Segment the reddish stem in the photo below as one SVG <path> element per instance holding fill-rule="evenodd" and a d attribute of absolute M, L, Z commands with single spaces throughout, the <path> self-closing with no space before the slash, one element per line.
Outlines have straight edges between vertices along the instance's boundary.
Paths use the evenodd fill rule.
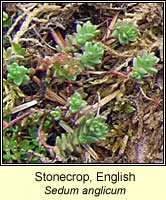
<path fill-rule="evenodd" d="M 12 126 L 19 121 L 26 117 L 31 113 L 29 112 L 28 112 L 24 114 L 11 121 L 8 123 L 4 121 L 3 124 L 4 125 L 6 125 L 3 127 L 3 131 Z"/>
<path fill-rule="evenodd" d="M 109 71 L 105 73 L 109 74 L 113 74 L 113 75 L 125 78 L 128 78 L 128 76 L 120 72 L 114 71 Z"/>
<path fill-rule="evenodd" d="M 43 131 L 42 133 L 43 126 L 45 119 L 45 118 L 44 116 L 41 122 L 40 126 L 38 130 L 38 137 L 43 146 L 47 149 L 53 149 L 56 147 L 54 146 L 47 145 L 45 141 L 44 140 Z"/>

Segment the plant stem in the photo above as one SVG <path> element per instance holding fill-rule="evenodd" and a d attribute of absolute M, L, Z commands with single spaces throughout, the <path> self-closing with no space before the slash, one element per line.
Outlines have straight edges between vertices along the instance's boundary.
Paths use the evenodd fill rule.
<path fill-rule="evenodd" d="M 45 117 L 43 117 L 41 122 L 40 125 L 39 129 L 38 130 L 38 137 L 43 146 L 47 149 L 53 149 L 56 147 L 54 146 L 47 145 L 45 141 L 44 140 L 43 131 L 42 133 L 43 126 L 45 119 Z"/>
<path fill-rule="evenodd" d="M 19 121 L 26 117 L 31 113 L 29 112 L 26 113 L 20 116 L 8 123 L 7 124 L 7 125 L 3 127 L 3 131 L 12 126 Z M 2 123 L 5 124 L 5 122 Z"/>

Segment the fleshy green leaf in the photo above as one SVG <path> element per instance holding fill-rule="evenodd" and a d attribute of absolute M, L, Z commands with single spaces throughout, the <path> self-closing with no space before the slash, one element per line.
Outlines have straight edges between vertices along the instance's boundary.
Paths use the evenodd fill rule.
<path fill-rule="evenodd" d="M 8 160 L 12 159 L 12 155 L 8 154 L 4 154 L 6 155 L 3 155 L 3 159 Z"/>
<path fill-rule="evenodd" d="M 3 28 L 7 28 L 7 27 L 11 26 L 12 22 L 12 19 L 9 18 L 7 21 L 3 22 Z"/>
<path fill-rule="evenodd" d="M 84 26 L 82 26 L 79 24 L 77 25 L 76 30 L 77 31 L 76 38 L 76 44 L 79 46 L 83 46 L 87 41 L 91 41 L 94 37 L 98 35 L 100 31 L 95 29 L 97 29 L 97 26 L 90 23 L 92 22 L 88 21 L 87 22 L 82 25 Z"/>
<path fill-rule="evenodd" d="M 57 106 L 54 111 L 51 112 L 51 114 L 54 118 L 56 121 L 60 120 L 61 116 L 61 108 L 58 106 Z"/>
<path fill-rule="evenodd" d="M 91 42 L 86 42 L 85 47 L 85 52 L 84 50 L 83 55 L 80 55 L 80 58 L 84 66 L 88 68 L 93 69 L 95 64 L 100 64 L 102 59 L 102 57 L 104 53 L 104 51 L 100 44 L 101 43 L 97 43 L 93 45 Z"/>
<path fill-rule="evenodd" d="M 28 83 L 30 79 L 28 75 L 26 74 L 28 71 L 28 69 L 23 66 L 19 66 L 15 61 L 12 65 L 7 65 L 7 69 L 9 73 L 8 74 L 8 80 L 13 82 L 18 86 L 20 86 L 22 84 L 26 84 Z"/>
<path fill-rule="evenodd" d="M 141 33 L 140 32 L 135 25 L 131 22 L 125 20 L 121 21 L 123 20 L 118 20 L 116 24 L 115 25 L 114 32 L 113 30 L 112 37 L 113 37 L 118 39 L 120 43 L 120 44 L 125 45 L 129 43 L 130 42 L 135 42 L 136 40 L 136 36 Z"/>
<path fill-rule="evenodd" d="M 138 80 L 140 80 L 144 77 L 146 77 L 150 75 L 152 73 L 157 73 L 158 71 L 157 69 L 152 66 L 156 64 L 159 62 L 159 58 L 157 58 L 154 54 L 154 52 L 149 54 L 146 51 L 142 57 L 139 56 L 133 59 L 133 66 L 134 66 L 133 70 L 131 74 L 132 77 Z"/>
<path fill-rule="evenodd" d="M 87 103 L 87 102 L 83 100 L 82 99 L 81 95 L 77 92 L 75 92 L 73 96 L 69 101 L 69 105 L 70 105 L 69 109 L 70 109 L 72 113 L 75 113 L 79 111 L 88 104 Z"/>
<path fill-rule="evenodd" d="M 19 43 L 17 44 L 13 42 L 12 44 L 13 50 L 15 53 L 15 54 L 23 56 L 25 56 L 25 55 L 26 52 L 24 47 L 23 49 Z"/>
<path fill-rule="evenodd" d="M 28 140 L 24 140 L 22 143 L 22 144 L 21 148 L 26 151 L 27 150 L 29 149 L 29 141 Z"/>

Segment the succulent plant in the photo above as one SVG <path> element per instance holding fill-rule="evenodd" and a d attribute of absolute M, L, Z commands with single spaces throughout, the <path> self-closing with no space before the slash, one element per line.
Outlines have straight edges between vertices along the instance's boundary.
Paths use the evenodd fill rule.
<path fill-rule="evenodd" d="M 12 65 L 7 65 L 8 75 L 7 77 L 9 81 L 13 82 L 18 86 L 20 86 L 22 84 L 26 84 L 28 83 L 30 79 L 28 75 L 27 76 L 28 69 L 23 66 L 19 66 L 15 61 Z"/>
<path fill-rule="evenodd" d="M 72 72 L 72 66 L 68 65 L 69 64 L 63 65 L 56 64 L 56 68 L 55 75 L 58 80 L 63 81 L 66 79 L 69 80 L 76 80 L 77 76 L 78 75 L 74 75 Z"/>
<path fill-rule="evenodd" d="M 82 99 L 81 95 L 77 92 L 75 92 L 73 96 L 69 101 L 69 102 L 70 107 L 69 108 L 72 113 L 75 113 L 79 111 L 88 104 L 87 103 L 87 102 L 83 100 Z"/>
<path fill-rule="evenodd" d="M 79 131 L 79 141 L 84 144 L 89 144 L 94 143 L 98 141 L 102 141 L 105 140 L 106 136 L 108 133 L 108 127 L 104 120 L 101 116 L 94 117 L 93 113 L 92 115 L 85 119 L 84 122 L 81 127 Z"/>
<path fill-rule="evenodd" d="M 105 123 L 103 118 L 99 116 L 98 117 L 94 117 L 94 115 L 90 115 L 92 116 L 84 117 L 84 118 L 81 123 L 79 128 L 76 128 L 75 132 L 73 133 L 67 133 L 69 134 L 62 133 L 61 136 L 57 136 L 56 139 L 56 155 L 62 159 L 63 158 L 65 158 L 66 159 L 68 155 L 70 155 L 75 152 L 80 154 L 82 151 L 81 143 L 82 144 L 91 144 L 96 142 L 105 140 L 107 133 L 108 133 L 107 124 Z"/>
<path fill-rule="evenodd" d="M 95 64 L 101 64 L 102 61 L 101 60 L 104 53 L 104 51 L 99 42 L 94 44 L 93 44 L 90 42 L 86 42 L 85 45 L 85 50 L 81 56 L 80 54 L 80 57 L 81 61 L 86 68 L 93 69 Z"/>
<path fill-rule="evenodd" d="M 97 26 L 90 23 L 92 22 L 88 21 L 84 24 L 83 25 L 82 27 L 80 24 L 77 25 L 76 30 L 77 31 L 76 38 L 76 43 L 79 47 L 80 46 L 84 45 L 87 41 L 91 41 L 94 37 L 98 35 L 100 31 L 98 29 L 97 31 Z"/>
<path fill-rule="evenodd" d="M 140 80 L 144 77 L 146 77 L 150 75 L 152 73 L 157 73 L 158 71 L 157 69 L 152 66 L 156 64 L 159 62 L 159 58 L 157 58 L 154 54 L 154 52 L 148 54 L 146 51 L 142 57 L 139 56 L 133 59 L 133 66 L 134 66 L 133 70 L 131 74 L 132 77 L 138 80 Z"/>
<path fill-rule="evenodd" d="M 58 105 L 55 109 L 56 110 L 51 111 L 51 113 L 50 113 L 54 118 L 56 121 L 60 120 L 61 118 L 61 109 Z"/>
<path fill-rule="evenodd" d="M 5 28 L 9 27 L 12 23 L 12 19 L 8 17 L 10 16 L 4 11 L 3 12 L 3 28 Z"/>
<path fill-rule="evenodd" d="M 55 58 L 55 62 L 53 64 L 54 71 L 54 75 L 58 80 L 63 81 L 67 79 L 68 80 L 76 80 L 77 76 L 78 75 L 79 75 L 82 70 L 79 59 L 74 57 L 69 53 L 64 52 L 62 53 L 58 53 Z"/>
<path fill-rule="evenodd" d="M 114 29 L 115 29 L 112 34 L 113 37 L 118 39 L 120 43 L 121 44 L 123 45 L 128 44 L 131 40 L 131 42 L 135 42 L 136 40 L 136 36 L 141 33 L 140 32 L 137 28 L 132 22 L 125 20 L 121 21 L 123 20 L 118 20 L 116 24 L 115 25 Z"/>
<path fill-rule="evenodd" d="M 65 39 L 66 44 L 64 48 L 59 45 L 56 46 L 58 52 L 55 57 L 56 61 L 53 65 L 54 67 L 54 75 L 58 80 L 63 81 L 66 79 L 69 80 L 76 80 L 78 74 L 79 75 L 83 70 L 84 72 L 85 68 L 93 69 L 95 64 L 101 64 L 101 60 L 104 53 L 104 51 L 99 42 L 94 44 L 92 42 L 93 38 L 99 34 L 99 30 L 97 30 L 97 26 L 90 23 L 92 22 L 88 21 L 86 23 L 81 26 L 79 23 L 76 28 L 77 33 L 74 35 L 67 35 Z M 78 49 L 81 50 L 82 54 L 77 52 Z"/>
<path fill-rule="evenodd" d="M 67 133 L 69 134 L 62 133 L 60 138 L 60 136 L 57 136 L 56 139 L 56 156 L 60 157 L 62 160 L 62 158 L 66 158 L 68 155 L 72 155 L 70 154 L 74 152 L 76 153 L 80 153 L 82 152 L 82 148 L 80 143 L 78 139 L 78 135 L 75 133 L 76 134 Z"/>

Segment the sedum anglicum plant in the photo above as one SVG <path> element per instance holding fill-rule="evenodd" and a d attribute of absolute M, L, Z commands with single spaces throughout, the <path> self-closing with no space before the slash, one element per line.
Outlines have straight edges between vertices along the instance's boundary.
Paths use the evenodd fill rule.
<path fill-rule="evenodd" d="M 80 127 L 75 130 L 74 134 L 72 133 L 67 133 L 69 134 L 62 133 L 62 135 L 56 137 L 56 153 L 60 158 L 64 158 L 66 159 L 68 155 L 71 155 L 71 153 L 81 153 L 82 151 L 81 143 L 82 144 L 86 144 L 86 145 L 94 143 L 98 141 L 100 141 L 105 140 L 106 136 L 108 133 L 107 125 L 104 121 L 104 119 L 100 116 L 94 117 L 94 115 L 90 115 L 92 116 L 84 117 L 84 118 L 81 122 Z"/>
<path fill-rule="evenodd" d="M 112 34 L 113 37 L 119 40 L 120 44 L 124 45 L 129 43 L 130 42 L 135 42 L 136 40 L 136 36 L 141 33 L 140 32 L 137 28 L 132 22 L 125 20 L 121 21 L 123 20 L 118 20 L 116 24 L 115 25 L 114 29 L 115 29 Z"/>
<path fill-rule="evenodd" d="M 104 53 L 104 51 L 99 42 L 94 44 L 93 44 L 90 42 L 86 42 L 85 45 L 85 50 L 82 55 L 80 55 L 81 62 L 82 62 L 85 67 L 90 69 L 94 69 L 94 66 L 97 64 L 101 64 L 102 60 L 102 57 Z"/>
<path fill-rule="evenodd" d="M 92 24 L 90 21 L 88 21 L 84 24 L 83 25 L 82 27 L 79 23 L 76 28 L 76 32 L 77 32 L 75 40 L 76 40 L 76 44 L 79 46 L 85 45 L 84 44 L 88 41 L 92 41 L 93 38 L 98 35 L 100 31 L 98 29 L 97 31 L 97 26 Z"/>
<path fill-rule="evenodd" d="M 8 80 L 12 82 L 18 86 L 20 86 L 22 84 L 26 84 L 28 83 L 30 79 L 28 75 L 27 76 L 28 70 L 28 69 L 23 66 L 19 66 L 18 63 L 14 62 L 13 64 L 9 65 L 7 65 L 8 74 L 7 76 Z"/>
<path fill-rule="evenodd" d="M 60 81 L 68 80 L 72 80 L 72 81 L 76 80 L 77 76 L 82 70 L 80 66 L 80 60 L 78 58 L 72 57 L 72 55 L 68 53 L 64 52 L 65 53 L 58 53 L 55 58 L 55 62 L 53 64 L 54 72 L 54 76 Z"/>
<path fill-rule="evenodd" d="M 145 52 L 143 56 L 142 57 L 138 56 L 137 57 L 133 59 L 133 68 L 134 66 L 132 73 L 131 72 L 131 77 L 136 78 L 134 79 L 140 80 L 144 77 L 146 77 L 150 75 L 152 73 L 157 73 L 158 71 L 157 69 L 152 66 L 156 64 L 159 62 L 159 58 L 157 58 L 154 54 L 154 52 L 150 53 Z"/>
<path fill-rule="evenodd" d="M 58 106 L 54 109 L 56 110 L 51 111 L 51 113 L 50 113 L 54 118 L 57 122 L 59 119 L 60 121 L 61 117 L 62 112 L 60 107 Z"/>
<path fill-rule="evenodd" d="M 87 102 L 83 100 L 82 99 L 81 95 L 77 92 L 75 92 L 73 96 L 69 101 L 69 102 L 70 107 L 69 108 L 72 113 L 75 113 L 79 111 L 88 104 L 87 103 Z"/>
<path fill-rule="evenodd" d="M 62 159 L 62 158 L 66 159 L 68 155 L 72 155 L 70 154 L 74 152 L 77 153 L 81 153 L 82 151 L 81 145 L 78 138 L 78 134 L 67 133 L 69 134 L 62 133 L 61 136 L 57 136 L 56 139 L 56 143 L 55 141 L 56 147 L 56 155 Z"/>
<path fill-rule="evenodd" d="M 74 81 L 80 73 L 86 69 L 86 68 L 90 69 L 94 69 L 95 65 L 100 64 L 101 64 L 102 60 L 102 57 L 104 53 L 104 49 L 102 48 L 100 43 L 98 42 L 94 44 L 94 40 L 93 42 L 94 37 L 98 35 L 100 31 L 98 29 L 97 31 L 97 26 L 92 24 L 90 21 L 88 21 L 81 26 L 79 23 L 76 28 L 76 34 L 74 35 L 67 35 L 65 40 L 66 46 L 62 47 L 58 45 L 56 46 L 58 53 L 59 58 L 65 57 L 62 55 L 66 55 L 66 58 L 63 58 L 63 63 L 62 61 L 58 62 L 58 61 L 54 63 L 55 74 L 56 78 L 63 81 L 65 79 Z M 78 52 L 76 51 L 81 51 L 82 53 Z"/>
<path fill-rule="evenodd" d="M 104 120 L 101 116 L 98 116 L 94 117 L 94 115 L 92 115 L 87 118 L 86 118 L 79 131 L 79 141 L 84 144 L 88 144 L 93 143 L 100 141 L 104 141 L 108 132 L 108 127 Z"/>

